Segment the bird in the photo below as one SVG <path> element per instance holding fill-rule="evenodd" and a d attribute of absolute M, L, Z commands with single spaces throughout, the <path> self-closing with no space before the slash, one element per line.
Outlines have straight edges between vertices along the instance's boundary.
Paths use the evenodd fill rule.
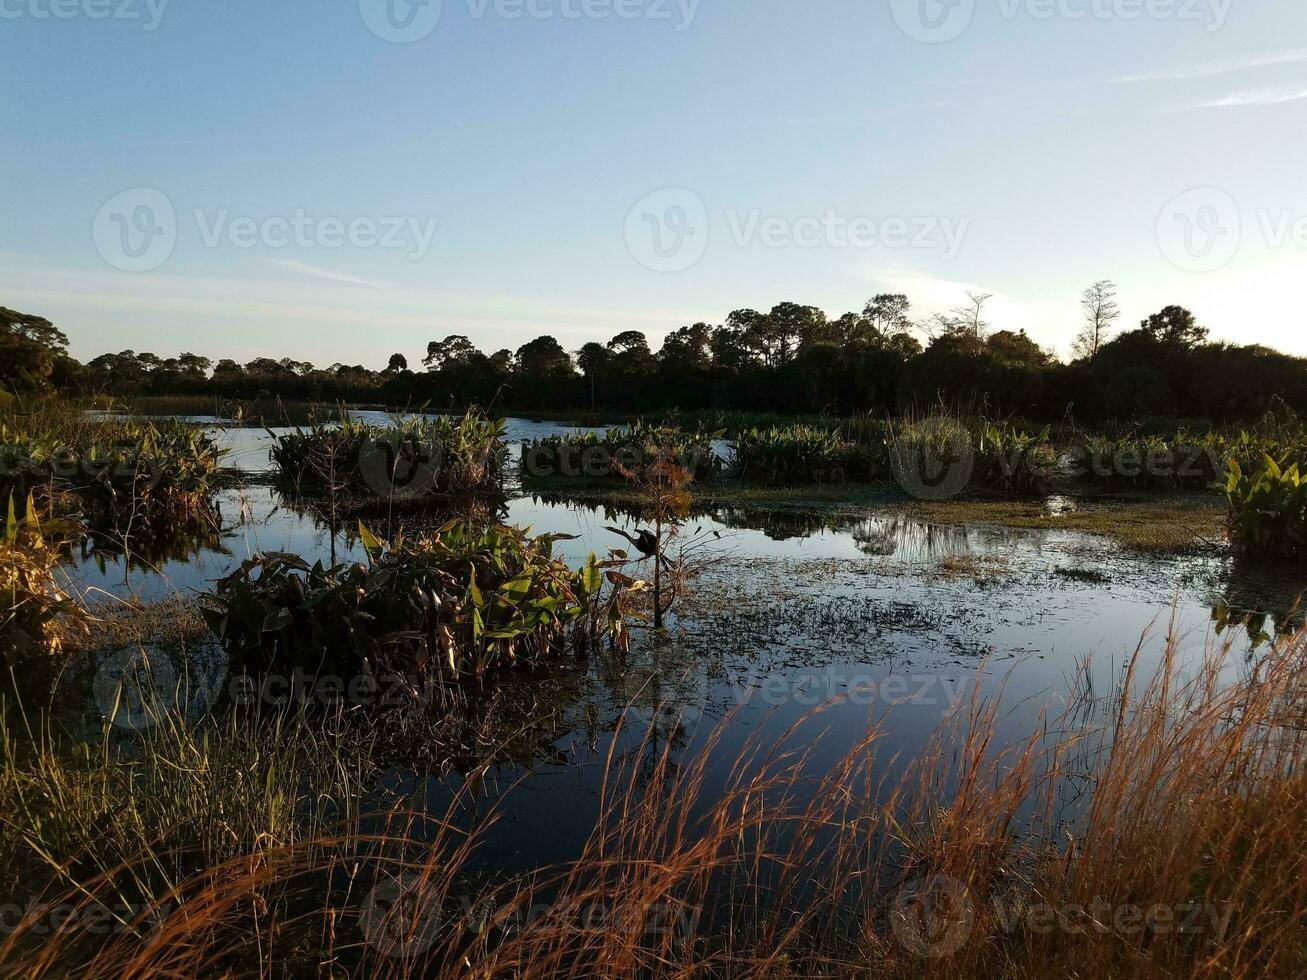
<path fill-rule="evenodd" d="M 624 530 L 610 526 L 606 526 L 606 530 L 619 535 L 631 543 L 640 553 L 645 558 L 651 557 L 658 552 L 658 541 L 656 536 L 647 529 L 637 528 L 634 536 Z"/>

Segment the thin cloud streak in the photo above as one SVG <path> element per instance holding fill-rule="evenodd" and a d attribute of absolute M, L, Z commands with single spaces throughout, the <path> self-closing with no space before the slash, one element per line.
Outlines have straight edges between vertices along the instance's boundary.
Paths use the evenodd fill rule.
<path fill-rule="evenodd" d="M 308 276 L 335 282 L 366 286 L 374 288 L 382 288 L 383 284 L 372 280 L 352 276 L 336 272 L 296 260 L 281 258 L 268 258 L 263 260 L 269 264 Z"/>
<path fill-rule="evenodd" d="M 1221 108 L 1271 106 L 1299 101 L 1307 99 L 1307 87 L 1293 88 L 1261 89 L 1233 93 L 1222 98 L 1198 104 L 1197 108 Z"/>
<path fill-rule="evenodd" d="M 1158 81 L 1188 80 L 1211 77 L 1264 67 L 1307 62 L 1307 49 L 1296 49 L 1227 59 L 1199 64 L 1139 73 L 1109 79 L 1112 84 L 1125 84 Z"/>

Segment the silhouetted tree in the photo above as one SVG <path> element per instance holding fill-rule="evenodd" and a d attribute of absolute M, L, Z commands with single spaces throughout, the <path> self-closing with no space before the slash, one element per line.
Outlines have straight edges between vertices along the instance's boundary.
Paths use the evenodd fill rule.
<path fill-rule="evenodd" d="M 1115 300 L 1115 284 L 1108 280 L 1100 280 L 1084 291 L 1081 302 L 1085 323 L 1073 344 L 1073 354 L 1078 358 L 1093 358 L 1110 337 L 1111 328 L 1120 315 L 1119 308 Z"/>

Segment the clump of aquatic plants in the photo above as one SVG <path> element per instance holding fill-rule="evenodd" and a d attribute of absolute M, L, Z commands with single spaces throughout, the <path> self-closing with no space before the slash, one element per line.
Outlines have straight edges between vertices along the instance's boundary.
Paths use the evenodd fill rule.
<path fill-rule="evenodd" d="M 670 455 L 680 467 L 690 472 L 694 479 L 703 481 L 719 474 L 725 463 L 713 448 L 713 441 L 722 437 L 723 432 L 701 428 L 692 431 L 683 428 L 672 419 L 660 424 L 637 420 L 626 425 L 609 429 L 603 433 L 581 432 L 556 435 L 526 442 L 522 447 L 521 472 L 527 478 L 563 476 L 621 479 L 620 468 L 631 468 L 648 465 Z"/>
<path fill-rule="evenodd" d="M 1230 461 L 1225 491 L 1229 507 L 1229 525 L 1232 539 L 1239 548 L 1254 555 L 1300 561 L 1307 557 L 1307 481 L 1296 462 L 1290 462 L 1287 456 L 1278 459 L 1264 454 L 1259 464 L 1245 469 L 1236 458 Z"/>
<path fill-rule="evenodd" d="M 502 481 L 505 423 L 470 412 L 461 418 L 425 417 L 396 418 L 387 426 L 378 426 L 347 419 L 339 423 L 315 423 L 276 437 L 269 457 L 284 483 L 305 494 L 336 494 L 409 500 L 440 493 L 470 493 L 496 489 Z"/>
<path fill-rule="evenodd" d="M 836 432 L 825 428 L 801 424 L 763 429 L 750 429 L 739 434 L 735 448 L 735 470 L 740 477 L 770 484 L 792 484 L 838 482 L 847 478 L 846 466 L 854 447 Z"/>
<path fill-rule="evenodd" d="M 901 483 L 919 480 L 946 488 L 949 496 L 966 491 L 1017 496 L 1036 496 L 1047 492 L 1057 461 L 1057 455 L 1050 442 L 1050 429 L 1031 433 L 1007 421 L 992 422 L 982 417 L 960 418 L 945 413 L 920 417 L 908 417 L 894 423 L 888 442 L 891 468 Z"/>
<path fill-rule="evenodd" d="M 974 478 L 978 489 L 1018 496 L 1031 496 L 1046 493 L 1057 462 L 1057 455 L 1049 440 L 1050 432 L 1048 428 L 1032 433 L 1007 422 L 980 426 L 974 435 L 975 459 Z"/>
<path fill-rule="evenodd" d="M 43 528 L 38 519 L 35 505 L 30 499 L 22 517 L 17 512 L 14 501 L 10 496 L 3 534 L 0 538 L 0 661 L 43 652 L 57 652 L 61 645 L 60 621 L 79 627 L 83 621 L 81 608 L 60 588 L 54 575 L 63 555 L 63 548 L 74 529 L 67 521 L 53 521 Z"/>
<path fill-rule="evenodd" d="M 1104 486 L 1157 489 L 1201 489 L 1217 483 L 1224 477 L 1226 460 L 1232 448 L 1225 438 L 1215 433 L 1196 435 L 1181 430 L 1169 435 L 1090 435 L 1074 442 L 1069 449 L 1072 470 L 1079 477 Z"/>
<path fill-rule="evenodd" d="M 358 677 L 459 678 L 478 676 L 493 668 L 532 665 L 570 650 L 579 652 L 607 637 L 613 644 L 625 644 L 624 593 L 642 587 L 615 572 L 615 562 L 591 558 L 577 571 L 552 555 L 552 544 L 566 535 L 530 536 L 525 530 L 501 525 L 479 528 L 454 520 L 429 537 L 386 544 L 359 527 L 369 560 L 330 567 L 284 553 L 251 557 L 217 584 L 215 592 L 205 599 L 205 620 L 228 651 L 233 671 L 253 676 L 301 671 L 310 676 Z"/>
<path fill-rule="evenodd" d="M 116 526 L 126 523 L 151 524 L 185 524 L 212 520 L 211 494 L 217 482 L 223 452 L 203 429 L 172 419 L 146 421 L 127 418 L 70 423 L 67 419 L 13 416 L 0 424 L 0 493 L 23 500 L 30 496 L 46 511 L 81 511 L 91 522 Z"/>

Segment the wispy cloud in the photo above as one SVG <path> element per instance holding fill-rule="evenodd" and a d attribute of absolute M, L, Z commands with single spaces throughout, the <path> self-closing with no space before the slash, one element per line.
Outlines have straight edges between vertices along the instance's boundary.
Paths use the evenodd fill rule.
<path fill-rule="evenodd" d="M 281 258 L 265 258 L 264 262 L 304 275 L 329 281 L 380 288 L 382 283 L 337 272 L 297 260 Z"/>
<path fill-rule="evenodd" d="M 1307 61 L 1307 48 L 1239 56 L 1203 63 L 1149 71 L 1112 78 L 1111 82 L 1120 84 L 1156 81 L 1189 80 L 1217 76 L 1264 67 L 1298 63 Z"/>
<path fill-rule="evenodd" d="M 1299 101 L 1307 99 L 1307 86 L 1268 88 L 1232 93 L 1221 98 L 1197 104 L 1199 108 L 1218 108 L 1267 106 Z"/>

